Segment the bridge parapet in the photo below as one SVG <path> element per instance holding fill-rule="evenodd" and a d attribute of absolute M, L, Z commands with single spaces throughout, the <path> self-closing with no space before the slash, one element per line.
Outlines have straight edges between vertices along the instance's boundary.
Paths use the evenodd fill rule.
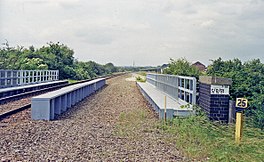
<path fill-rule="evenodd" d="M 59 71 L 57 70 L 0 70 L 0 88 L 12 87 L 16 86 L 32 84 L 37 83 L 41 83 L 51 81 L 55 81 L 59 79 Z"/>
<path fill-rule="evenodd" d="M 155 74 L 149 73 L 151 74 L 147 74 L 147 82 L 153 85 L 158 89 L 163 92 L 167 94 L 174 99 L 175 99 L 181 103 L 182 104 L 188 104 L 195 105 L 196 103 L 196 79 L 195 77 L 181 76 L 175 75 Z"/>
<path fill-rule="evenodd" d="M 196 78 L 192 77 L 160 74 L 155 74 L 149 73 L 146 78 L 148 79 L 146 83 L 137 82 L 138 87 L 139 87 L 141 92 L 146 99 L 151 104 L 153 108 L 158 114 L 160 119 L 166 116 L 166 118 L 172 118 L 175 116 L 187 116 L 194 113 L 193 112 L 192 106 L 196 104 Z M 165 96 L 169 96 L 165 99 Z"/>

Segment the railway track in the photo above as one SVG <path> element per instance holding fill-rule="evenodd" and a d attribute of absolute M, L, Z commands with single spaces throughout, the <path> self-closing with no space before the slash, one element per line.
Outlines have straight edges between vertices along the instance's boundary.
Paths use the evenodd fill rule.
<path fill-rule="evenodd" d="M 84 80 L 73 83 L 70 83 L 66 85 L 60 85 L 52 87 L 42 89 L 24 93 L 19 94 L 3 98 L 0 99 L 0 120 L 7 118 L 7 117 L 22 111 L 26 109 L 31 108 L 31 97 L 34 96 L 52 91 L 57 90 L 64 87 L 82 83 L 90 81 L 96 79 L 100 78 L 104 78 L 108 79 L 125 74 L 123 73 L 118 73 L 116 74 L 108 75 L 94 78 L 92 79 Z M 22 101 L 23 99 L 27 100 L 24 104 Z M 19 106 L 20 102 L 22 102 L 21 105 L 20 104 Z"/>

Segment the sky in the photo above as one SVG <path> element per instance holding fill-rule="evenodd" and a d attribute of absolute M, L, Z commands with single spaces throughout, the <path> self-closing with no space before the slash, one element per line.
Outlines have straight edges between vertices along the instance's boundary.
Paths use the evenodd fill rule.
<path fill-rule="evenodd" d="M 259 58 L 264 63 L 264 0 L 154 0 L 0 0 L 0 43 L 4 43 L 6 39 L 11 46 L 21 46 L 28 47 L 32 45 L 36 47 L 41 47 L 49 42 L 61 42 L 75 51 L 74 55 L 78 60 L 85 61 L 92 60 L 102 64 L 111 62 L 119 66 L 131 66 L 134 61 L 136 66 L 155 66 L 164 64 L 169 62 L 170 58 L 174 59 L 185 58 L 191 62 L 199 61 L 207 65 L 213 60 L 221 56 L 224 60 L 229 59 L 238 58 L 244 61 Z"/>

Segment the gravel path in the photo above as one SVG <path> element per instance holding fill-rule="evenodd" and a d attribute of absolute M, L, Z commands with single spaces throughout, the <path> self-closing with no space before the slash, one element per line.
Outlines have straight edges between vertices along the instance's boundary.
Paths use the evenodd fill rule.
<path fill-rule="evenodd" d="M 5 161 L 76 161 L 185 161 L 184 157 L 180 156 L 178 151 L 172 143 L 165 142 L 166 135 L 159 130 L 156 126 L 158 121 L 154 114 L 149 108 L 136 86 L 135 82 L 124 80 L 129 76 L 121 76 L 108 80 L 108 85 L 104 89 L 80 103 L 71 109 L 54 121 L 31 121 L 29 118 L 30 114 L 28 110 L 17 115 L 21 117 L 21 120 L 14 121 L 15 116 L 11 117 L 0 122 L 0 160 Z"/>

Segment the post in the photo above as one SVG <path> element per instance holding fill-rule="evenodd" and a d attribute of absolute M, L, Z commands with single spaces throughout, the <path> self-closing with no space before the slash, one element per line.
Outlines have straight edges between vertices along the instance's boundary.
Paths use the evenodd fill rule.
<path fill-rule="evenodd" d="M 236 124 L 235 139 L 236 143 L 239 144 L 241 140 L 242 133 L 243 119 L 242 112 L 237 112 L 236 115 Z"/>
<path fill-rule="evenodd" d="M 166 121 L 166 101 L 167 103 L 166 98 L 166 94 L 164 97 L 164 121 Z"/>

